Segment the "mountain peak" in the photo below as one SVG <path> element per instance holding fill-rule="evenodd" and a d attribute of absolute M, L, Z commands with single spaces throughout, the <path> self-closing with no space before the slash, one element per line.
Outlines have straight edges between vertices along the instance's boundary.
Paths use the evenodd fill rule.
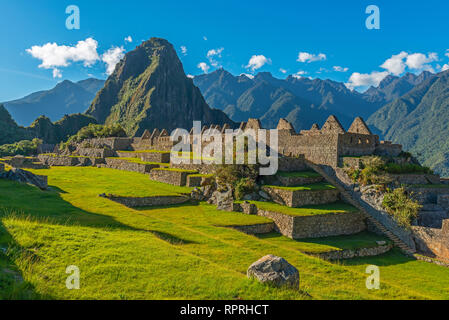
<path fill-rule="evenodd" d="M 194 86 L 192 80 L 186 76 L 182 65 L 172 44 L 162 38 L 152 38 L 140 45 L 134 50 L 127 53 L 123 59 L 118 63 L 114 72 L 107 80 L 103 89 L 99 92 L 88 111 L 88 114 L 93 115 L 100 123 L 121 123 L 129 135 L 141 135 L 146 129 L 151 130 L 156 128 L 160 129 L 191 128 L 194 120 L 200 120 L 206 125 L 230 123 L 233 127 L 235 125 L 225 114 L 218 110 L 211 110 L 204 100 L 198 88 Z"/>

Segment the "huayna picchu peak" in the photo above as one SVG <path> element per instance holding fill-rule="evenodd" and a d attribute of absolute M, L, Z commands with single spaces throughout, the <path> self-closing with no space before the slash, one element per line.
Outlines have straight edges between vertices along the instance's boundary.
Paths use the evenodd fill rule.
<path fill-rule="evenodd" d="M 114 72 L 107 80 L 104 87 L 97 95 L 87 113 L 93 116 L 102 124 L 120 123 L 125 129 L 129 135 L 141 135 L 145 129 L 165 128 L 171 130 L 178 128 L 188 128 L 194 120 L 198 120 L 207 125 L 215 123 L 221 125 L 227 123 L 234 128 L 235 124 L 222 111 L 209 108 L 200 91 L 187 76 L 173 46 L 166 40 L 158 38 L 151 38 L 126 55 L 117 65 Z"/>

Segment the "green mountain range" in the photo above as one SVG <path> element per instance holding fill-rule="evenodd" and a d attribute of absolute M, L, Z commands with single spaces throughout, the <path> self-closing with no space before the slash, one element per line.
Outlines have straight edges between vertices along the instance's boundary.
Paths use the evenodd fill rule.
<path fill-rule="evenodd" d="M 31 140 L 35 138 L 41 139 L 46 143 L 55 144 L 65 140 L 76 133 L 82 128 L 92 123 L 96 123 L 96 120 L 90 116 L 82 114 L 74 114 L 65 116 L 60 120 L 53 123 L 49 118 L 42 116 L 37 119 L 28 127 L 24 127 L 20 126 L 14 121 L 9 113 L 4 106 L 0 104 L 0 126 L 1 130 L 0 139 L 0 145 L 13 143 L 22 140 Z"/>
<path fill-rule="evenodd" d="M 402 144 L 405 149 L 415 154 L 422 163 L 430 167 L 443 176 L 449 176 L 449 71 L 446 71 L 429 78 L 401 97 L 386 105 L 372 115 L 367 122 L 370 126 L 373 126 L 379 130 L 386 139 Z"/>
<path fill-rule="evenodd" d="M 28 126 L 39 116 L 44 115 L 54 121 L 61 119 L 65 115 L 79 113 L 84 113 L 89 107 L 96 94 L 104 85 L 104 81 L 91 78 L 74 83 L 68 80 L 64 80 L 58 84 L 52 89 L 33 93 L 21 99 L 3 103 L 6 108 L 18 124 L 22 126 Z"/>
<path fill-rule="evenodd" d="M 97 119 L 99 123 L 120 123 L 125 129 L 128 135 L 141 135 L 145 129 L 155 129 L 153 128 L 172 130 L 176 128 L 191 128 L 194 120 L 201 120 L 204 125 L 229 123 L 233 128 L 237 125 L 221 111 L 209 108 L 200 91 L 185 74 L 181 63 L 172 45 L 166 40 L 158 38 L 152 38 L 126 54 L 122 61 L 118 63 L 113 74 L 107 80 L 103 89 L 99 91 L 87 113 Z"/>

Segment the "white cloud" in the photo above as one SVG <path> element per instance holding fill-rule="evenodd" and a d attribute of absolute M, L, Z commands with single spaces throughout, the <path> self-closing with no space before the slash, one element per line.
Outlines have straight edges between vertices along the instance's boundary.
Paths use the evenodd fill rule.
<path fill-rule="evenodd" d="M 279 71 L 284 74 L 288 73 L 286 72 L 288 71 L 282 68 L 280 68 Z"/>
<path fill-rule="evenodd" d="M 207 64 L 208 63 L 202 62 L 198 64 L 197 67 L 201 69 L 204 73 L 208 73 L 208 72 L 210 68 Z"/>
<path fill-rule="evenodd" d="M 326 55 L 322 53 L 320 53 L 317 55 L 305 52 L 299 52 L 297 61 L 300 62 L 304 63 L 306 62 L 308 63 L 318 61 L 322 61 L 327 59 Z"/>
<path fill-rule="evenodd" d="M 403 51 L 402 52 L 396 55 L 394 55 L 390 58 L 385 61 L 380 67 L 387 70 L 388 72 L 397 76 L 401 74 L 405 71 L 406 65 L 404 59 L 408 56 L 408 52 Z"/>
<path fill-rule="evenodd" d="M 62 78 L 62 74 L 60 70 L 56 68 L 54 68 L 53 71 L 53 78 Z"/>
<path fill-rule="evenodd" d="M 193 75 L 189 74 L 188 73 L 187 77 L 192 79 L 195 77 Z"/>
<path fill-rule="evenodd" d="M 129 36 L 124 39 L 126 43 L 127 42 L 132 43 L 133 42 L 133 38 L 130 36 Z"/>
<path fill-rule="evenodd" d="M 203 40 L 206 41 L 209 39 L 205 36 L 203 36 Z"/>
<path fill-rule="evenodd" d="M 106 52 L 102 55 L 102 61 L 106 63 L 107 65 L 106 75 L 110 75 L 114 72 L 116 64 L 124 57 L 124 53 L 125 49 L 122 47 L 112 47 Z"/>
<path fill-rule="evenodd" d="M 221 56 L 221 54 L 224 49 L 223 47 L 216 49 L 212 49 L 208 51 L 207 56 L 208 58 L 214 56 L 222 57 Z"/>
<path fill-rule="evenodd" d="M 352 90 L 358 87 L 373 86 L 377 87 L 382 80 L 387 76 L 390 74 L 387 71 L 381 72 L 374 71 L 369 74 L 363 74 L 356 72 L 351 75 L 349 79 L 349 82 L 345 84 L 348 88 Z"/>
<path fill-rule="evenodd" d="M 445 56 L 449 57 L 449 49 L 447 49 L 445 55 Z"/>
<path fill-rule="evenodd" d="M 222 53 L 224 49 L 222 46 L 221 48 L 213 49 L 209 50 L 207 53 L 207 57 L 209 60 L 211 65 L 215 67 L 216 67 L 220 64 L 219 63 L 215 58 L 216 57 L 221 58 L 221 53 Z"/>
<path fill-rule="evenodd" d="M 400 54 L 394 55 L 383 63 L 380 67 L 385 69 L 392 74 L 397 76 L 401 75 L 405 71 L 407 67 L 413 70 L 425 70 L 429 71 L 434 72 L 433 68 L 429 63 L 433 62 L 438 60 L 438 55 L 435 53 L 430 53 L 426 55 L 422 53 L 417 53 L 409 54 L 403 50 Z"/>
<path fill-rule="evenodd" d="M 180 49 L 181 47 L 181 51 L 183 55 L 187 55 L 187 51 L 188 51 L 186 46 L 181 46 Z"/>
<path fill-rule="evenodd" d="M 406 64 L 410 69 L 421 70 L 425 70 L 429 71 L 434 72 L 433 68 L 429 63 L 433 62 L 438 60 L 438 55 L 435 53 L 430 53 L 426 56 L 425 54 L 419 53 L 415 53 L 407 56 L 406 63 Z"/>
<path fill-rule="evenodd" d="M 338 66 L 335 66 L 333 67 L 334 71 L 339 72 L 347 72 L 349 69 L 350 68 Z"/>
<path fill-rule="evenodd" d="M 264 65 L 268 63 L 271 63 L 271 59 L 267 58 L 263 55 L 253 55 L 250 59 L 247 66 L 244 68 L 250 69 L 253 71 L 254 71 L 261 68 Z"/>
<path fill-rule="evenodd" d="M 305 71 L 299 70 L 301 71 L 299 71 L 291 76 L 295 77 L 294 78 L 298 79 L 303 78 L 304 75 L 308 73 Z"/>
<path fill-rule="evenodd" d="M 86 40 L 80 41 L 74 46 L 59 45 L 56 43 L 48 43 L 41 46 L 33 46 L 25 51 L 30 54 L 30 55 L 42 61 L 38 68 L 53 69 L 53 75 L 56 77 L 61 77 L 62 75 L 58 67 L 67 67 L 73 62 L 83 62 L 84 66 L 89 67 L 99 60 L 99 56 L 97 52 L 98 42 L 92 38 L 87 38 Z"/>
<path fill-rule="evenodd" d="M 250 79 L 254 79 L 254 75 L 249 74 L 245 73 L 241 73 L 243 74 L 240 74 L 240 76 L 245 76 Z"/>
<path fill-rule="evenodd" d="M 444 71 L 449 70 L 449 64 L 447 64 L 443 65 L 443 67 L 441 69 L 441 71 Z"/>

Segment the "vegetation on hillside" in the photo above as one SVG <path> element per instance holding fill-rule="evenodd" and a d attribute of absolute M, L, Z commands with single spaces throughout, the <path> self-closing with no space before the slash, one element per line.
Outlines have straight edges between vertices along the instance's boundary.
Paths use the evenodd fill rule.
<path fill-rule="evenodd" d="M 389 214 L 391 214 L 398 223 L 400 225 L 409 229 L 413 220 L 417 218 L 420 210 L 422 206 L 415 200 L 413 200 L 412 195 L 408 195 L 405 189 L 401 187 L 393 190 L 389 190 L 384 194 L 383 205 Z"/>
<path fill-rule="evenodd" d="M 345 171 L 353 181 L 363 186 L 375 184 L 384 186 L 392 182 L 388 174 L 409 174 L 418 173 L 431 174 L 433 173 L 431 169 L 420 165 L 416 163 L 404 162 L 397 163 L 392 158 L 388 158 L 377 156 L 366 156 L 360 158 L 360 168 L 349 167 L 345 167 Z"/>
<path fill-rule="evenodd" d="M 120 124 L 104 125 L 94 124 L 92 123 L 87 126 L 82 128 L 74 135 L 69 138 L 66 142 L 61 144 L 61 149 L 65 149 L 70 145 L 78 144 L 88 139 L 97 138 L 120 137 L 126 137 L 126 133 Z"/>
<path fill-rule="evenodd" d="M 402 144 L 404 148 L 413 152 L 424 165 L 429 166 L 441 175 L 449 177 L 449 127 L 447 124 L 449 117 L 449 70 L 436 75 L 420 84 L 407 94 L 380 109 L 376 112 L 368 119 L 367 123 L 377 128 L 386 139 Z"/>
<path fill-rule="evenodd" d="M 36 155 L 38 150 L 37 151 L 38 147 L 42 142 L 42 140 L 38 139 L 33 139 L 32 141 L 26 140 L 22 140 L 22 141 L 11 144 L 7 144 L 3 145 L 0 146 L 0 157 L 19 155 L 27 156 Z"/>
<path fill-rule="evenodd" d="M 246 195 L 254 192 L 257 186 L 256 182 L 258 175 L 258 167 L 255 165 L 238 165 L 235 164 L 231 165 L 221 165 L 216 167 L 215 174 L 216 181 L 218 186 L 223 189 L 229 185 L 232 187 L 235 199 L 240 200 Z"/>

